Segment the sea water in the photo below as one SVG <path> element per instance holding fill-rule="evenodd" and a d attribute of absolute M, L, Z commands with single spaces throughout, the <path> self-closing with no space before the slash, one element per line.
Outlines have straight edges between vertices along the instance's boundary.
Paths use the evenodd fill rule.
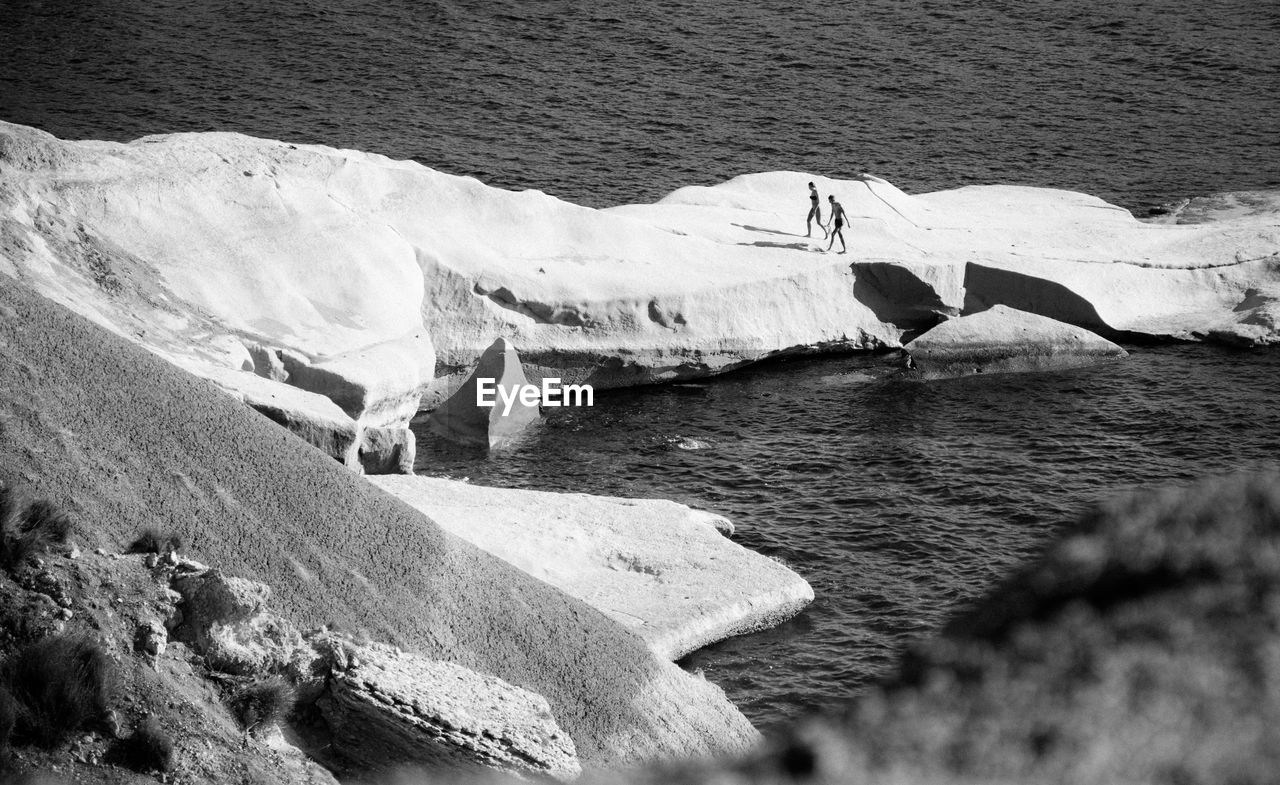
<path fill-rule="evenodd" d="M 378 152 L 512 188 L 536 188 L 590 207 L 652 201 L 682 185 L 717 183 L 742 173 L 790 169 L 842 178 L 867 170 L 914 192 L 978 183 L 1005 182 L 1078 189 L 1135 209 L 1207 192 L 1279 185 L 1280 3 L 1251 0 L 1164 0 L 1105 4 L 1034 0 L 827 0 L 811 3 L 727 0 L 489 0 L 482 3 L 417 0 L 115 0 L 109 4 L 7 0 L 0 12 L 0 119 L 34 125 L 63 137 L 122 139 L 172 131 L 229 131 Z M 796 195 L 800 215 L 809 206 L 804 192 Z"/>
<path fill-rule="evenodd" d="M 1280 468 L 1280 405 L 1276 400 L 1280 352 L 1186 346 L 1131 346 L 1129 358 L 1071 371 L 922 382 L 895 380 L 890 356 L 849 356 L 776 362 L 695 384 L 597 392 L 594 408 L 558 409 L 514 451 L 492 456 L 445 446 L 422 432 L 418 470 L 487 484 L 671 499 L 726 515 L 739 526 L 736 541 L 785 562 L 811 582 L 817 599 L 799 618 L 770 631 L 727 641 L 693 654 L 683 663 L 721 684 L 751 719 L 765 728 L 807 711 L 836 707 L 889 668 L 904 645 L 935 630 L 954 612 L 1034 554 L 1094 501 L 1137 486 L 1184 483 L 1242 468 Z"/>
<path fill-rule="evenodd" d="M 378 152 L 510 188 L 535 188 L 590 207 L 652 200 L 684 184 L 712 184 L 746 172 L 792 169 L 839 178 L 868 170 L 912 192 L 991 182 L 1063 187 L 1098 195 L 1136 211 L 1210 192 L 1280 186 L 1280 3 L 1172 0 L 1104 5 L 1038 0 L 793 2 L 500 0 L 478 3 L 401 0 L 123 0 L 96 4 L 9 0 L 0 11 L 0 119 L 33 125 L 63 137 L 124 140 L 174 131 L 229 131 Z M 722 684 L 753 720 L 766 727 L 807 710 L 843 702 L 890 666 L 896 654 L 1031 555 L 1092 500 L 1137 484 L 1179 482 L 1248 466 L 1274 466 L 1280 423 L 1274 396 L 1280 354 L 1178 346 L 1134 348 L 1129 360 L 1062 373 L 909 384 L 885 381 L 887 357 L 845 357 L 773 363 L 700 384 L 600 393 L 592 410 L 557 410 L 519 451 L 488 457 L 424 446 L 418 470 L 516 486 L 669 498 L 725 514 L 741 525 L 741 543 L 781 559 L 812 581 L 817 601 L 791 623 L 699 651 L 684 663 Z M 804 192 L 796 194 L 797 222 L 809 206 Z"/>

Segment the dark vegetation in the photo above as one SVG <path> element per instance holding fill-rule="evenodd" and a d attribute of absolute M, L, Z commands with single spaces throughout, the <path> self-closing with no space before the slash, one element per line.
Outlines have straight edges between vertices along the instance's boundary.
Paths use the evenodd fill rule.
<path fill-rule="evenodd" d="M 32 744 L 45 747 L 58 745 L 77 732 L 103 726 L 108 715 L 115 679 L 114 666 L 99 642 L 82 635 L 50 636 L 24 646 L 8 659 L 0 676 L 0 691 L 11 697 L 14 721 L 10 741 L 16 745 Z"/>
<path fill-rule="evenodd" d="M 274 676 L 255 681 L 240 688 L 232 694 L 228 702 L 233 713 L 247 731 L 252 731 L 281 723 L 293 711 L 296 701 L 296 693 L 292 684 L 282 677 Z"/>
<path fill-rule="evenodd" d="M 145 773 L 155 771 L 167 772 L 173 768 L 174 743 L 155 718 L 149 716 L 139 726 L 133 734 L 118 743 L 112 753 L 115 760 L 133 770 Z"/>
<path fill-rule="evenodd" d="M 7 756 L 11 748 L 25 746 L 54 747 L 80 731 L 105 729 L 116 678 L 114 665 L 97 639 L 81 634 L 50 634 L 53 630 L 35 621 L 42 613 L 17 600 L 21 593 L 4 591 L 5 613 L 0 614 L 5 629 L 0 637 L 6 656 L 0 664 L 0 757 Z M 0 487 L 0 580 L 13 579 L 22 585 L 33 586 L 30 568 L 35 558 L 66 542 L 72 528 L 69 517 L 44 499 L 33 499 L 11 483 Z"/>
<path fill-rule="evenodd" d="M 65 543 L 71 531 L 71 523 L 69 518 L 46 500 L 29 500 L 24 493 L 11 485 L 0 487 L 0 565 L 6 572 L 13 573 L 21 569 L 34 557 L 46 552 L 51 548 Z"/>
<path fill-rule="evenodd" d="M 141 529 L 127 548 L 125 552 L 135 554 L 145 554 L 152 553 L 157 555 L 180 550 L 182 546 L 182 539 L 175 535 L 167 534 L 154 527 L 149 526 Z"/>

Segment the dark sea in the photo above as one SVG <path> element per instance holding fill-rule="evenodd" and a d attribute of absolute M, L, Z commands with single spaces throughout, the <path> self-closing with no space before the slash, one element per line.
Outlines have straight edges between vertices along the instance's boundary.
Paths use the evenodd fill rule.
<path fill-rule="evenodd" d="M 836 177 L 871 171 L 911 193 L 994 182 L 1061 187 L 1093 193 L 1141 214 L 1161 204 L 1219 191 L 1280 187 L 1280 3 L 1251 0 L 1189 0 L 1096 4 L 1040 0 L 819 2 L 515 2 L 184 0 L 5 0 L 0 6 L 0 117 L 70 138 L 127 140 L 154 133 L 218 130 L 377 152 L 513 189 L 534 188 L 592 207 L 652 201 L 683 185 L 716 183 L 742 173 L 789 169 Z M 557 411 L 522 449 L 494 458 L 423 448 L 419 470 L 493 484 L 670 498 L 725 514 L 740 524 L 740 542 L 785 561 L 812 581 L 818 598 L 805 614 L 775 630 L 722 643 L 689 657 L 762 727 L 846 700 L 892 665 L 895 655 L 1035 552 L 1088 503 L 1120 489 L 1278 464 L 1280 352 L 1232 352 L 1202 346 L 1141 347 L 1126 361 L 1073 372 L 906 385 L 883 381 L 886 358 L 851 356 L 772 363 L 699 385 L 602 392 L 592 410 Z M 681 437 L 709 445 L 685 451 Z"/>
<path fill-rule="evenodd" d="M 703 670 L 763 729 L 808 711 L 838 708 L 870 680 L 887 674 L 904 645 L 937 630 L 953 613 L 1040 550 L 1094 501 L 1124 490 L 1155 484 L 1182 484 L 1239 469 L 1280 469 L 1280 351 L 1234 351 L 1203 345 L 1129 346 L 1130 358 L 1086 369 L 923 383 L 891 380 L 893 357 L 864 355 L 778 361 L 696 384 L 598 392 L 592 409 L 556 409 L 520 448 L 496 458 L 442 446 L 421 432 L 418 471 L 486 484 L 670 499 L 723 514 L 740 526 L 736 541 L 784 562 L 811 581 L 816 601 L 796 619 L 770 631 L 726 641 L 694 653 L 681 664 Z"/>

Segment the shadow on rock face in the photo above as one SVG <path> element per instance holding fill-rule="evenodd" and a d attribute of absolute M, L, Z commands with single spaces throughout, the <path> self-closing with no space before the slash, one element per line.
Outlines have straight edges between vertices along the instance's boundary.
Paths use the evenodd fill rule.
<path fill-rule="evenodd" d="M 1139 493 L 1098 506 L 1046 552 L 1042 560 L 1015 575 L 950 624 L 941 636 L 906 655 L 898 675 L 855 703 L 843 719 L 812 722 L 749 759 L 723 766 L 662 773 L 667 782 L 1097 783 L 1102 782 L 1271 783 L 1280 767 L 1280 614 L 1280 476 L 1273 474 L 1207 481 L 1188 488 Z"/>
<path fill-rule="evenodd" d="M 965 275 L 966 301 L 964 310 L 966 314 L 979 312 L 997 304 L 1003 304 L 1021 311 L 1037 314 L 1094 331 L 1110 339 L 1119 333 L 1104 321 L 1093 304 L 1062 284 L 1035 276 L 978 264 L 971 263 L 966 266 Z"/>
<path fill-rule="evenodd" d="M 852 263 L 851 268 L 855 275 L 854 293 L 857 300 L 871 309 L 879 320 L 896 325 L 906 330 L 908 338 L 929 329 L 944 316 L 957 316 L 959 311 L 946 303 L 934 284 L 923 280 L 906 267 L 892 263 L 870 261 Z"/>

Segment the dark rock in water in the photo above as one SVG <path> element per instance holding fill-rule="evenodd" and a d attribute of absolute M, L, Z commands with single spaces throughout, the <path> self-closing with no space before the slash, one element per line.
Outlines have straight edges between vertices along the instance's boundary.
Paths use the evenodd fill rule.
<path fill-rule="evenodd" d="M 1032 566 L 1020 572 L 950 624 L 938 639 L 921 645 L 904 658 L 899 675 L 856 702 L 843 720 L 814 723 L 752 758 L 713 773 L 704 769 L 664 775 L 665 781 L 733 783 L 786 781 L 932 783 L 1048 783 L 1161 782 L 1196 784 L 1273 782 L 1280 764 L 1280 620 L 1280 475 L 1210 481 L 1186 489 L 1141 493 L 1100 506 Z"/>
<path fill-rule="evenodd" d="M 516 400 L 508 406 L 502 395 L 515 396 L 530 383 L 524 373 L 517 353 L 508 341 L 500 337 L 481 356 L 474 371 L 452 395 L 430 415 L 429 424 L 432 432 L 458 444 L 499 448 L 510 443 L 541 417 L 538 405 L 526 405 Z M 488 408 L 477 405 L 477 386 L 484 379 L 488 389 L 486 396 L 496 404 Z"/>
<path fill-rule="evenodd" d="M 907 344 L 908 364 L 912 376 L 926 379 L 956 377 L 977 374 L 1048 370 L 1078 367 L 1128 355 L 1123 348 L 1087 330 L 1046 317 L 998 305 L 983 312 L 946 321 Z"/>

